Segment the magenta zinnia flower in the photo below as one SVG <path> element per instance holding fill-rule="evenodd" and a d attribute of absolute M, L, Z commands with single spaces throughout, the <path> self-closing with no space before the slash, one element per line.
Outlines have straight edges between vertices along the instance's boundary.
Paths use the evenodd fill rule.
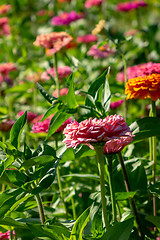
<path fill-rule="evenodd" d="M 86 35 L 85 35 L 77 37 L 77 42 L 80 43 L 87 43 L 96 42 L 98 40 L 97 36 L 96 36 L 92 34 L 88 34 Z"/>
<path fill-rule="evenodd" d="M 68 25 L 72 22 L 80 19 L 84 17 L 84 14 L 82 13 L 77 13 L 74 11 L 73 11 L 69 13 L 64 12 L 59 15 L 52 18 L 52 23 L 51 21 L 52 25 L 58 26 L 56 25 Z"/>
<path fill-rule="evenodd" d="M 113 109 L 117 108 L 117 107 L 121 106 L 121 104 L 125 101 L 123 100 L 118 100 L 120 101 L 113 102 L 110 104 L 110 108 Z"/>
<path fill-rule="evenodd" d="M 85 5 L 86 8 L 91 8 L 93 6 L 97 6 L 101 5 L 104 0 L 86 0 Z"/>
<path fill-rule="evenodd" d="M 68 148 L 74 147 L 75 149 L 78 145 L 82 144 L 86 144 L 92 148 L 92 143 L 96 143 L 105 142 L 117 139 L 119 139 L 122 137 L 131 137 L 131 132 L 127 124 L 124 120 L 122 116 L 118 115 L 110 115 L 112 116 L 108 116 L 104 119 L 87 119 L 79 123 L 76 121 L 66 126 L 66 127 L 63 132 L 65 134 L 66 138 L 63 140 Z"/>
<path fill-rule="evenodd" d="M 115 52 L 112 50 L 110 50 L 108 45 L 106 44 L 100 47 L 98 47 L 98 44 L 96 44 L 92 46 L 91 47 L 90 49 L 87 53 L 88 56 L 93 56 L 95 60 L 96 59 L 100 58 L 104 58 L 108 57 L 109 54 L 113 54 Z"/>
<path fill-rule="evenodd" d="M 16 71 L 17 69 L 17 67 L 13 64 L 15 63 L 1 63 L 0 66 L 0 72 L 2 75 L 6 75 L 10 72 L 12 71 Z"/>
<path fill-rule="evenodd" d="M 14 120 L 6 120 L 0 123 L 0 131 L 5 132 L 6 132 L 10 131 L 15 122 Z"/>
<path fill-rule="evenodd" d="M 37 114 L 32 112 L 29 112 L 28 110 L 27 115 L 27 121 L 30 122 L 35 118 L 37 117 Z M 23 115 L 25 111 L 19 111 L 21 112 L 17 112 L 19 113 L 17 114 L 19 117 Z"/>
<path fill-rule="evenodd" d="M 125 12 L 126 12 L 136 9 L 140 7 L 145 7 L 147 6 L 146 2 L 145 2 L 142 0 L 136 0 L 134 1 L 126 2 L 117 4 L 117 11 L 122 12 L 120 11 Z"/>
<path fill-rule="evenodd" d="M 10 239 L 10 230 L 4 233 L 0 233 L 0 240 L 3 239 Z M 15 235 L 15 231 L 13 231 L 13 235 Z"/>
<path fill-rule="evenodd" d="M 72 72 L 71 68 L 68 66 L 64 66 L 62 67 L 58 67 L 58 70 L 57 68 L 59 79 L 61 80 L 66 77 L 70 75 Z M 50 74 L 54 79 L 55 75 L 55 70 L 56 69 L 52 68 L 50 69 L 49 69 L 46 71 L 42 73 L 41 78 L 43 80 L 49 80 L 50 78 L 51 77 L 47 74 Z"/>

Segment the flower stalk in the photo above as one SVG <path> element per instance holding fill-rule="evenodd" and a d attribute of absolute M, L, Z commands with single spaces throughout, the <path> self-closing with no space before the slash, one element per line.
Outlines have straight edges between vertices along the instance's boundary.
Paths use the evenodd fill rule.
<path fill-rule="evenodd" d="M 105 194 L 105 188 L 104 171 L 104 157 L 103 153 L 104 145 L 102 146 L 98 144 L 97 145 L 92 143 L 92 145 L 93 145 L 96 152 L 97 162 L 98 162 L 98 166 L 100 177 L 101 194 L 102 208 L 104 221 L 105 223 L 105 227 L 107 231 L 109 227 L 109 225 L 107 213 L 106 203 Z"/>
<path fill-rule="evenodd" d="M 153 137 L 152 136 L 149 140 L 150 150 L 150 160 L 153 161 L 153 173 L 152 171 L 153 178 L 153 182 L 155 185 L 156 181 L 156 173 L 157 157 L 156 142 L 156 136 Z M 150 113 L 151 118 L 152 117 L 156 117 L 156 106 L 155 101 L 152 101 Z M 155 217 L 156 215 L 156 197 L 157 196 L 153 195 L 153 213 Z"/>
<path fill-rule="evenodd" d="M 42 224 L 46 223 L 45 222 L 45 219 L 44 210 L 41 197 L 38 193 L 37 195 L 36 193 L 35 198 L 36 199 L 39 211 L 40 219 Z"/>
<path fill-rule="evenodd" d="M 56 87 L 58 94 L 58 98 L 60 95 L 60 88 L 59 81 L 58 70 L 58 66 L 57 55 L 55 52 L 54 57 L 54 61 L 55 75 Z"/>
<path fill-rule="evenodd" d="M 135 202 L 134 198 L 129 198 L 129 200 L 131 207 L 133 213 L 136 219 L 137 227 L 138 227 L 139 235 L 141 239 L 142 240 L 144 240 L 145 239 L 141 225 L 139 217 L 135 203 Z M 129 192 L 131 191 L 131 187 L 130 186 L 128 177 L 127 172 L 125 167 L 123 158 L 121 152 L 119 152 L 118 155 L 119 161 L 121 165 L 122 171 L 122 172 L 124 179 L 125 183 L 126 191 Z"/>
<path fill-rule="evenodd" d="M 107 154 L 107 159 L 106 157 L 107 162 L 108 172 L 108 176 L 110 191 L 112 206 L 113 222 L 113 224 L 117 222 L 117 212 L 116 205 L 115 192 L 115 188 L 113 176 L 113 163 L 112 165 L 113 158 L 112 154 Z"/>

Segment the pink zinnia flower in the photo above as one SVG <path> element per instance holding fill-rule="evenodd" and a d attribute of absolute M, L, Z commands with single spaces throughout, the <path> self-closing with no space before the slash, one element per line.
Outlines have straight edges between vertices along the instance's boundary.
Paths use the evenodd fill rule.
<path fill-rule="evenodd" d="M 36 40 L 33 44 L 36 46 L 43 46 L 41 47 L 52 49 L 52 54 L 53 54 L 59 51 L 59 50 L 65 46 L 70 42 L 71 42 L 73 38 L 65 32 L 51 32 L 53 33 L 44 34 L 37 36 Z"/>
<path fill-rule="evenodd" d="M 32 127 L 32 131 L 30 132 L 35 133 L 48 133 L 50 122 L 53 116 L 52 114 L 51 116 L 46 119 L 45 120 L 40 122 L 36 122 Z M 56 131 L 56 133 L 59 132 L 63 131 L 63 130 L 66 126 L 68 124 L 71 122 L 71 118 L 70 118 L 64 122 Z"/>
<path fill-rule="evenodd" d="M 121 104 L 125 101 L 123 100 L 118 100 L 120 101 L 113 102 L 110 104 L 110 108 L 113 109 L 117 108 L 117 107 L 121 106 Z"/>
<path fill-rule="evenodd" d="M 4 4 L 0 6 L 0 14 L 5 14 L 11 9 L 11 5 Z"/>
<path fill-rule="evenodd" d="M 57 68 L 59 79 L 61 80 L 66 77 L 70 75 L 72 72 L 71 68 L 68 66 L 64 66 L 62 67 L 58 67 L 58 70 Z M 47 74 L 50 74 L 54 79 L 55 75 L 55 70 L 56 69 L 52 68 L 50 69 L 49 69 L 46 71 L 42 73 L 41 78 L 43 80 L 49 80 L 50 78 L 51 77 Z"/>
<path fill-rule="evenodd" d="M 32 112 L 29 112 L 28 110 L 27 115 L 27 121 L 30 122 L 37 117 L 37 114 Z M 19 113 L 17 114 L 19 117 L 23 115 L 25 111 L 19 111 L 21 112 L 17 112 Z"/>
<path fill-rule="evenodd" d="M 137 34 L 138 32 L 138 30 L 136 29 L 132 29 L 130 30 L 126 32 L 125 31 L 125 36 L 132 36 Z"/>
<path fill-rule="evenodd" d="M 87 53 L 88 56 L 92 56 L 95 58 L 93 59 L 104 58 L 108 57 L 109 54 L 113 54 L 115 52 L 112 50 L 110 50 L 108 45 L 106 44 L 100 47 L 98 47 L 98 44 L 94 44 L 96 45 L 93 45 Z"/>
<path fill-rule="evenodd" d="M 96 42 L 98 40 L 97 36 L 90 34 L 86 34 L 88 35 L 85 35 L 77 37 L 77 42 L 80 43 L 87 43 Z"/>
<path fill-rule="evenodd" d="M 133 137 L 131 133 L 129 132 L 128 131 L 126 136 L 122 136 L 119 138 L 110 140 L 106 142 L 104 149 L 104 154 L 114 154 L 120 152 L 122 149 L 133 141 Z"/>
<path fill-rule="evenodd" d="M 0 18 L 0 36 L 7 35 L 11 34 L 10 33 L 10 27 L 8 23 L 8 18 L 6 17 L 2 17 L 4 18 Z"/>
<path fill-rule="evenodd" d="M 10 239 L 10 230 L 4 233 L 0 233 L 0 239 Z M 15 235 L 15 231 L 13 231 L 13 235 Z"/>
<path fill-rule="evenodd" d="M 92 148 L 92 143 L 96 143 L 105 142 L 117 139 L 128 136 L 131 137 L 131 132 L 127 124 L 124 120 L 122 116 L 118 115 L 110 115 L 112 116 L 108 116 L 104 119 L 87 119 L 79 123 L 76 120 L 72 123 L 67 125 L 63 132 L 64 133 L 66 138 L 63 140 L 68 148 L 74 147 L 75 149 L 78 145 L 82 144 L 86 144 Z"/>
<path fill-rule="evenodd" d="M 0 73 L 3 75 L 8 75 L 8 73 L 12 71 L 16 71 L 17 69 L 17 67 L 13 64 L 15 63 L 1 63 L 0 66 Z"/>
<path fill-rule="evenodd" d="M 56 25 L 68 25 L 72 22 L 80 19 L 84 17 L 84 14 L 82 13 L 77 13 L 74 11 L 73 11 L 69 13 L 64 12 L 59 15 L 52 18 L 52 23 L 51 21 L 52 25 L 58 26 Z"/>
<path fill-rule="evenodd" d="M 102 4 L 103 0 L 86 0 L 85 5 L 86 8 L 91 8 L 93 6 L 98 6 Z"/>
<path fill-rule="evenodd" d="M 44 9 L 45 10 L 41 10 L 37 12 L 37 15 L 41 17 L 42 16 L 47 16 L 52 17 L 54 13 L 52 10 L 48 10 Z"/>
<path fill-rule="evenodd" d="M 60 90 L 60 96 L 64 96 L 68 94 L 69 89 L 67 88 L 63 88 L 61 89 Z M 56 97 L 57 99 L 58 97 L 58 93 L 57 88 L 52 94 L 52 96 Z"/>
<path fill-rule="evenodd" d="M 5 132 L 10 131 L 15 122 L 14 120 L 6 120 L 0 123 L 0 131 Z"/>
<path fill-rule="evenodd" d="M 160 63 L 155 63 L 150 62 L 146 63 L 140 64 L 130 67 L 127 68 L 127 79 L 130 79 L 135 78 L 140 76 L 144 77 L 144 76 L 153 74 L 155 73 L 160 74 Z M 124 82 L 124 72 L 121 72 L 117 74 L 117 81 L 122 82 Z"/>
<path fill-rule="evenodd" d="M 148 5 L 142 0 L 136 0 L 134 1 L 121 3 L 117 4 L 117 11 L 122 12 L 120 11 L 125 12 L 126 12 L 136 9 L 140 7 L 145 7 Z"/>

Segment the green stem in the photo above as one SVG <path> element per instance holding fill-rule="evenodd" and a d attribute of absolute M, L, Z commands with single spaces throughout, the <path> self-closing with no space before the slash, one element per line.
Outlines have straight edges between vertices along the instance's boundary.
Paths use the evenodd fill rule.
<path fill-rule="evenodd" d="M 135 201 L 133 198 L 129 198 L 130 206 L 131 204 L 132 211 L 136 219 L 136 221 L 139 233 L 141 240 L 144 240 L 145 239 L 141 225 L 139 217 L 136 206 Z M 120 165 L 121 163 L 122 173 L 124 178 L 126 190 L 128 192 L 132 191 L 131 190 L 131 189 L 128 178 L 127 172 L 125 167 L 123 158 L 121 152 L 119 152 L 118 154 Z"/>
<path fill-rule="evenodd" d="M 55 52 L 54 57 L 54 61 L 55 75 L 56 87 L 58 94 L 58 98 L 60 95 L 60 87 L 59 82 L 58 69 L 58 65 L 57 61 L 58 63 L 57 59 L 57 55 Z"/>
<path fill-rule="evenodd" d="M 40 219 L 41 219 L 41 223 L 44 224 L 45 222 L 44 210 L 41 197 L 38 193 L 37 195 L 36 193 L 35 198 L 36 199 L 39 211 Z"/>
<path fill-rule="evenodd" d="M 60 194 L 60 196 L 64 206 L 66 217 L 67 220 L 68 218 L 67 208 L 64 200 L 64 199 L 62 187 L 60 176 L 59 166 L 57 166 L 57 175 L 58 183 Z"/>
<path fill-rule="evenodd" d="M 104 146 L 96 146 L 96 144 L 91 144 L 93 145 L 96 152 L 97 162 L 98 162 L 98 166 L 100 177 L 101 194 L 102 208 L 103 214 L 106 230 L 108 230 L 109 226 L 109 224 L 107 214 L 106 202 L 105 195 L 105 189 L 104 172 L 104 159 L 103 152 Z"/>
<path fill-rule="evenodd" d="M 149 139 L 150 153 L 150 160 L 153 161 L 153 173 L 152 171 L 153 178 L 153 182 L 155 185 L 156 181 L 156 173 L 157 157 L 156 142 L 156 136 L 153 137 Z M 150 115 L 152 117 L 156 117 L 156 106 L 155 101 L 152 101 Z M 155 217 L 156 215 L 156 197 L 157 196 L 153 195 L 153 213 Z"/>
<path fill-rule="evenodd" d="M 75 205 L 73 197 L 71 197 L 72 208 L 73 214 L 73 220 L 76 220 L 77 216 L 76 217 L 76 212 Z"/>
<path fill-rule="evenodd" d="M 108 172 L 108 176 L 110 191 L 111 196 L 112 208 L 113 220 L 113 224 L 117 222 L 117 212 L 116 207 L 115 192 L 115 188 L 113 176 L 113 169 L 112 162 L 113 158 L 111 154 L 110 156 L 108 153 L 107 158 L 107 162 Z"/>

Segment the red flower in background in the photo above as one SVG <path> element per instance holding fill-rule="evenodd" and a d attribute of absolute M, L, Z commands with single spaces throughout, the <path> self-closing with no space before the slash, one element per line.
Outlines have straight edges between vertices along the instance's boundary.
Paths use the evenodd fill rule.
<path fill-rule="evenodd" d="M 104 58 L 108 57 L 108 55 L 113 54 L 114 54 L 114 51 L 109 49 L 109 46 L 106 44 L 100 47 L 98 47 L 98 44 L 96 44 L 92 46 L 91 47 L 87 53 L 88 56 L 92 56 L 95 58 L 93 59 Z"/>
<path fill-rule="evenodd" d="M 140 7 L 146 7 L 147 5 L 147 3 L 142 0 L 137 0 L 133 1 L 127 2 L 117 4 L 117 11 L 122 12 L 126 12 L 136 9 Z"/>
<path fill-rule="evenodd" d="M 97 36 L 90 34 L 86 34 L 88 35 L 84 35 L 77 37 L 77 42 L 80 43 L 87 43 L 96 42 L 98 40 Z"/>
<path fill-rule="evenodd" d="M 37 117 L 37 114 L 29 111 L 27 111 L 27 121 L 30 122 Z M 25 111 L 19 111 L 21 112 L 17 112 L 19 113 L 17 114 L 19 117 L 23 115 Z"/>
<path fill-rule="evenodd" d="M 0 18 L 0 36 L 7 35 L 11 34 L 10 33 L 10 27 L 8 21 L 9 21 L 7 17 L 2 17 L 4 18 Z"/>
<path fill-rule="evenodd" d="M 86 8 L 91 8 L 93 6 L 97 6 L 101 5 L 104 0 L 86 0 L 85 5 Z"/>
<path fill-rule="evenodd" d="M 0 131 L 5 132 L 6 132 L 10 131 L 15 122 L 14 120 L 6 120 L 0 123 Z"/>
<path fill-rule="evenodd" d="M 0 6 L 0 14 L 5 14 L 11 9 L 11 5 L 4 4 Z"/>
<path fill-rule="evenodd" d="M 61 80 L 66 77 L 70 75 L 72 72 L 71 68 L 68 66 L 64 66 L 62 67 L 58 67 L 58 70 L 57 68 L 59 79 Z M 43 80 L 48 80 L 52 77 L 48 76 L 51 75 L 54 79 L 55 75 L 55 70 L 56 69 L 53 68 L 49 69 L 46 71 L 42 73 L 41 78 Z"/>
<path fill-rule="evenodd" d="M 64 12 L 59 15 L 52 18 L 51 24 L 56 26 L 60 25 L 58 26 L 63 25 L 68 25 L 72 22 L 76 21 L 84 17 L 84 14 L 82 13 L 77 13 L 74 11 L 73 11 L 69 13 Z"/>
<path fill-rule="evenodd" d="M 63 88 L 61 89 L 60 90 L 60 96 L 64 96 L 68 94 L 69 89 L 67 88 Z M 56 97 L 57 99 L 58 97 L 58 93 L 57 88 L 52 94 L 52 96 Z"/>

